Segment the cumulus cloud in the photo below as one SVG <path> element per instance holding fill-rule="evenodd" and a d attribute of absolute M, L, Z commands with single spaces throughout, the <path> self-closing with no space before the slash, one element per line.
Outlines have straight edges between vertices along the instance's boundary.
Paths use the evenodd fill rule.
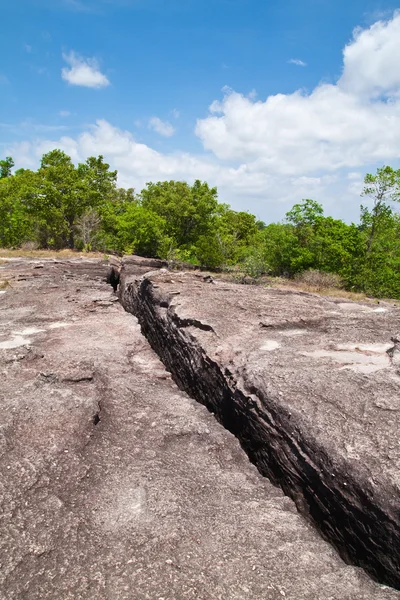
<path fill-rule="evenodd" d="M 102 119 L 76 137 L 63 137 L 53 140 L 35 140 L 8 148 L 8 153 L 14 157 L 19 167 L 37 164 L 42 153 L 54 147 L 61 147 L 77 162 L 91 155 L 103 154 L 113 167 L 119 170 L 119 185 L 141 188 L 146 182 L 167 179 L 191 180 L 199 178 L 218 186 L 221 200 L 230 203 L 235 209 L 252 211 L 265 221 L 280 219 L 293 203 L 309 196 L 323 203 L 328 213 L 349 220 L 358 218 L 363 175 L 386 163 L 398 168 L 400 159 L 400 72 L 393 57 L 400 55 L 400 13 L 395 13 L 391 20 L 376 23 L 364 30 L 356 30 L 344 50 L 342 75 L 335 83 L 322 83 L 308 93 L 300 90 L 290 94 L 279 94 L 260 100 L 254 95 L 244 95 L 226 88 L 222 99 L 213 102 L 206 117 L 197 121 L 196 132 L 206 151 L 198 155 L 182 152 L 162 153 L 135 139 L 131 132 L 122 130 Z M 154 116 L 149 125 L 161 135 L 172 135 L 173 127 Z"/>
<path fill-rule="evenodd" d="M 307 63 L 299 59 L 291 59 L 287 62 L 290 64 L 293 64 L 298 66 L 305 67 L 307 66 Z"/>
<path fill-rule="evenodd" d="M 75 162 L 84 161 L 88 156 L 102 154 L 113 168 L 118 169 L 118 182 L 120 186 L 142 189 L 148 181 L 167 180 L 171 179 L 191 181 L 201 179 L 218 186 L 221 201 L 229 202 L 235 210 L 249 210 L 266 221 L 280 219 L 289 208 L 303 197 L 311 196 L 317 199 L 323 195 L 326 206 L 338 196 L 334 187 L 338 181 L 335 175 L 322 175 L 315 177 L 281 175 L 267 172 L 259 168 L 256 163 L 241 164 L 237 166 L 225 165 L 212 156 L 196 155 L 183 152 L 163 153 L 135 140 L 131 132 L 117 128 L 105 120 L 98 120 L 95 124 L 75 138 L 66 136 L 51 140 L 36 139 L 31 142 L 18 143 L 8 147 L 7 152 L 14 157 L 17 166 L 36 168 L 43 153 L 57 147 L 69 154 Z M 329 186 L 333 192 L 327 196 L 326 191 Z"/>
<path fill-rule="evenodd" d="M 356 28 L 352 42 L 345 47 L 343 54 L 344 61 L 343 74 L 339 82 L 340 87 L 348 92 L 364 97 L 373 98 L 383 95 L 387 97 L 394 96 L 398 97 L 400 89 L 400 71 L 398 67 L 398 58 L 400 50 L 400 13 L 398 10 L 392 19 L 385 21 L 377 21 L 368 29 Z"/>
<path fill-rule="evenodd" d="M 152 117 L 149 121 L 148 125 L 149 129 L 153 130 L 160 135 L 166 137 L 170 137 L 175 134 L 175 129 L 169 122 L 163 121 L 157 117 Z"/>
<path fill-rule="evenodd" d="M 73 52 L 68 53 L 70 54 L 63 54 L 63 60 L 70 66 L 62 68 L 62 79 L 73 85 L 95 88 L 100 88 L 108 86 L 110 82 L 106 76 L 101 73 L 96 59 L 92 58 L 83 58 Z"/>
<path fill-rule="evenodd" d="M 212 103 L 207 117 L 197 121 L 196 132 L 206 149 L 212 151 L 220 160 L 235 161 L 250 161 L 261 169 L 286 174 L 306 174 L 321 170 L 331 171 L 345 167 L 357 167 L 365 164 L 396 159 L 400 158 L 400 72 L 396 65 L 396 58 L 400 52 L 400 13 L 396 13 L 390 22 L 378 22 L 365 31 L 355 30 L 352 41 L 345 47 L 343 73 L 336 84 L 321 83 L 310 93 L 299 91 L 289 94 L 278 94 L 257 102 L 241 94 L 228 90 L 223 99 Z"/>

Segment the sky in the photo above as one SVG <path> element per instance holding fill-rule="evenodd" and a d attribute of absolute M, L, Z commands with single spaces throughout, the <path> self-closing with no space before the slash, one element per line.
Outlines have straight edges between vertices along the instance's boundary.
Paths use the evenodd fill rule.
<path fill-rule="evenodd" d="M 0 157 L 13 156 L 17 168 L 38 168 L 42 154 L 56 147 L 65 150 L 76 163 L 101 154 L 119 174 L 119 185 L 140 191 L 148 181 L 201 179 L 218 188 L 220 201 L 228 203 L 236 210 L 249 211 L 267 223 L 283 219 L 294 203 L 310 197 L 324 205 L 325 213 L 349 222 L 358 221 L 364 175 L 385 164 L 400 169 L 400 6 L 387 0 L 129 0 L 15 0 L 2 7 L 2 21 L 0 77 Z"/>

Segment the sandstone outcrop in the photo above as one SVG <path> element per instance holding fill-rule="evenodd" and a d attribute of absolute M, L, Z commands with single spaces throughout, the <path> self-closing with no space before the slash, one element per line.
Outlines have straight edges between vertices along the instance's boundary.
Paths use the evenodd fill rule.
<path fill-rule="evenodd" d="M 400 588 L 400 447 L 399 443 L 400 373 L 396 332 L 400 331 L 400 310 L 391 304 L 356 303 L 304 293 L 237 285 L 191 273 L 152 272 L 141 278 L 130 276 L 127 266 L 122 274 L 121 300 L 125 308 L 137 316 L 143 332 L 180 387 L 206 406 L 240 441 L 242 447 L 261 473 L 280 486 L 295 502 L 300 512 L 310 518 L 346 561 L 365 568 L 376 580 Z"/>
<path fill-rule="evenodd" d="M 400 600 L 400 592 L 374 582 L 362 569 L 345 564 L 333 548 L 297 511 L 293 502 L 253 467 L 234 436 L 221 426 L 208 410 L 179 389 L 140 331 L 136 318 L 124 311 L 105 279 L 108 266 L 101 261 L 17 261 L 0 265 L 0 279 L 10 283 L 0 296 L 0 359 L 2 378 L 0 397 L 0 596 L 1 600 L 283 600 Z M 208 336 L 223 335 L 216 321 L 190 309 L 171 320 L 181 338 L 204 347 Z M 175 283 L 157 283 L 169 308 L 154 307 L 164 317 L 185 294 L 180 273 L 168 274 Z M 221 283 L 206 283 L 201 278 L 194 280 L 199 290 L 206 285 L 224 295 Z M 385 414 L 393 414 L 383 396 L 376 400 Z M 133 281 L 149 266 L 130 268 Z M 227 303 L 226 316 L 233 309 Z"/>

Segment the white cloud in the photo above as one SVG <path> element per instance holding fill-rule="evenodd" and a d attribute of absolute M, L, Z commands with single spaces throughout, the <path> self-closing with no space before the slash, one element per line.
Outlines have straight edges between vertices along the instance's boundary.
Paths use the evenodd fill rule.
<path fill-rule="evenodd" d="M 157 117 L 152 117 L 149 121 L 148 125 L 149 129 L 153 130 L 160 135 L 167 137 L 171 137 L 175 133 L 175 129 L 169 122 L 163 121 Z"/>
<path fill-rule="evenodd" d="M 397 168 L 400 164 L 400 72 L 390 54 L 400 56 L 400 13 L 396 13 L 390 21 L 376 23 L 367 29 L 355 31 L 352 39 L 344 50 L 344 62 L 342 76 L 333 84 L 322 83 L 309 93 L 300 90 L 290 94 L 277 94 L 262 100 L 226 89 L 222 99 L 211 104 L 208 116 L 197 121 L 196 132 L 206 151 L 198 155 L 178 151 L 170 154 L 162 153 L 136 140 L 130 132 L 122 130 L 102 119 L 75 138 L 65 136 L 51 140 L 40 139 L 9 147 L 6 151 L 13 156 L 18 166 L 31 166 L 37 164 L 42 153 L 55 147 L 61 147 L 77 161 L 92 155 L 103 154 L 108 162 L 119 171 L 119 184 L 140 189 L 149 180 L 179 179 L 191 181 L 197 177 L 218 186 L 221 200 L 230 203 L 235 209 L 252 211 L 265 221 L 280 219 L 291 206 L 305 197 L 310 197 L 324 204 L 327 213 L 348 220 L 358 218 L 363 176 L 385 163 Z M 154 116 L 151 127 L 170 135 L 172 126 Z"/>
<path fill-rule="evenodd" d="M 326 206 L 332 205 L 337 197 L 343 196 L 343 189 L 339 193 L 336 187 L 339 177 L 324 174 L 314 177 L 282 175 L 266 172 L 255 163 L 241 164 L 237 167 L 221 164 L 215 157 L 199 156 L 183 152 L 161 153 L 142 143 L 137 142 L 131 133 L 113 126 L 105 120 L 100 120 L 76 138 L 66 136 L 53 140 L 38 139 L 9 146 L 6 152 L 14 157 L 17 167 L 23 166 L 33 168 L 38 166 L 42 154 L 54 148 L 61 148 L 70 155 L 75 162 L 86 160 L 87 156 L 103 154 L 113 168 L 118 169 L 118 181 L 121 186 L 142 189 L 148 181 L 167 180 L 171 179 L 192 181 L 198 178 L 218 187 L 221 201 L 228 202 L 237 210 L 249 210 L 265 221 L 281 219 L 286 211 L 303 197 L 312 197 L 318 200 L 323 199 Z M 354 211 L 350 213 L 350 218 L 356 218 L 360 202 L 359 193 L 355 197 Z"/>
<path fill-rule="evenodd" d="M 298 66 L 305 67 L 307 66 L 307 63 L 299 59 L 291 59 L 287 62 L 290 64 L 293 64 Z"/>
<path fill-rule="evenodd" d="M 28 44 L 25 44 L 25 50 L 27 53 L 31 53 L 32 51 L 32 46 Z"/>
<path fill-rule="evenodd" d="M 171 115 L 172 113 L 173 118 L 178 119 L 180 116 L 180 112 L 176 109 L 175 108 L 171 111 Z"/>
<path fill-rule="evenodd" d="M 330 171 L 345 167 L 352 168 L 381 161 L 396 160 L 400 158 L 400 74 L 396 58 L 400 53 L 400 13 L 396 13 L 390 22 L 379 22 L 363 32 L 355 31 L 352 42 L 345 47 L 343 74 L 336 84 L 321 84 L 308 94 L 302 91 L 271 96 L 264 101 L 253 101 L 250 97 L 228 90 L 222 100 L 211 103 L 208 117 L 198 120 L 196 131 L 206 149 L 212 151 L 220 160 L 249 162 L 268 172 L 297 175 L 314 173 L 321 170 Z M 390 100 L 385 97 L 376 98 L 376 88 L 383 94 L 391 95 Z M 389 60 L 388 48 L 394 57 Z"/>
<path fill-rule="evenodd" d="M 345 47 L 343 54 L 344 60 L 343 74 L 339 83 L 340 87 L 348 92 L 371 98 L 382 95 L 389 96 L 398 96 L 400 89 L 400 71 L 398 67 L 398 58 L 400 50 L 400 12 L 396 12 L 393 19 L 386 21 L 377 21 L 368 29 L 357 28 L 354 32 L 353 41 Z"/>
<path fill-rule="evenodd" d="M 110 82 L 106 76 L 99 71 L 99 66 L 95 58 L 83 58 L 71 51 L 69 54 L 63 54 L 63 58 L 69 66 L 62 69 L 62 78 L 70 84 L 73 85 L 95 88 L 100 88 L 108 86 Z"/>
<path fill-rule="evenodd" d="M 60 112 L 59 110 L 59 116 L 65 118 L 70 116 L 71 115 L 70 111 L 65 110 L 61 110 Z"/>

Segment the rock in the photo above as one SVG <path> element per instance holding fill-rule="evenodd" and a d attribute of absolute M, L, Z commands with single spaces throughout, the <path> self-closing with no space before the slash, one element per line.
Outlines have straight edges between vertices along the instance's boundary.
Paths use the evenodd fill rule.
<path fill-rule="evenodd" d="M 120 295 L 123 307 L 137 316 L 143 332 L 181 389 L 206 406 L 240 441 L 243 448 L 262 474 L 269 478 L 296 502 L 298 510 L 313 520 L 322 533 L 338 550 L 345 560 L 363 568 L 384 584 L 400 588 L 400 467 L 399 424 L 390 411 L 380 409 L 385 399 L 398 398 L 400 378 L 387 351 L 392 347 L 393 328 L 400 329 L 400 311 L 392 307 L 378 314 L 368 304 L 344 302 L 315 295 L 222 283 L 216 280 L 213 286 L 198 287 L 195 276 L 186 273 L 180 286 L 179 304 L 174 304 L 164 275 L 153 274 L 142 278 L 124 277 Z"/>
<path fill-rule="evenodd" d="M 294 503 L 255 469 L 236 440 L 205 408 L 178 389 L 142 335 L 137 321 L 116 302 L 105 311 L 90 314 L 85 307 L 98 298 L 108 301 L 111 291 L 104 281 L 108 266 L 101 261 L 72 261 L 46 262 L 38 277 L 17 283 L 6 295 L 0 297 L 0 336 L 10 339 L 14 332 L 24 332 L 30 345 L 26 352 L 43 358 L 14 360 L 16 349 L 0 349 L 2 380 L 0 396 L 0 597 L 9 600 L 82 600 L 183 599 L 276 600 L 283 597 L 293 600 L 400 600 L 400 593 L 373 582 L 362 570 L 346 565 L 328 543 L 296 511 Z M 186 339 L 216 338 L 220 332 L 213 316 L 182 314 L 176 305 L 177 320 L 172 324 Z M 31 264 L 26 260 L 6 266 L 7 276 L 25 271 Z M 66 302 L 65 296 L 73 296 L 79 285 L 81 303 Z M 167 288 L 164 292 L 167 308 L 158 307 L 161 313 L 172 310 Z M 178 275 L 185 302 L 187 275 Z M 218 281 L 213 285 L 201 287 L 221 294 Z M 55 376 L 50 383 L 37 378 L 41 373 Z M 259 401 L 256 394 L 249 397 L 256 411 Z M 62 279 L 67 265 L 73 277 Z M 191 324 L 197 322 L 211 326 L 216 331 Z M 237 371 L 230 365 L 233 386 Z M 192 354 L 193 371 L 199 356 Z M 49 279 L 59 286 L 49 290 Z M 384 405 L 385 395 L 376 399 Z M 173 300 L 181 302 L 182 293 Z"/>
<path fill-rule="evenodd" d="M 135 255 L 125 255 L 122 260 L 122 262 L 125 268 L 132 269 L 138 274 L 138 269 L 146 268 L 146 270 L 153 269 L 166 268 L 168 265 L 167 261 L 158 259 L 142 257 Z"/>

